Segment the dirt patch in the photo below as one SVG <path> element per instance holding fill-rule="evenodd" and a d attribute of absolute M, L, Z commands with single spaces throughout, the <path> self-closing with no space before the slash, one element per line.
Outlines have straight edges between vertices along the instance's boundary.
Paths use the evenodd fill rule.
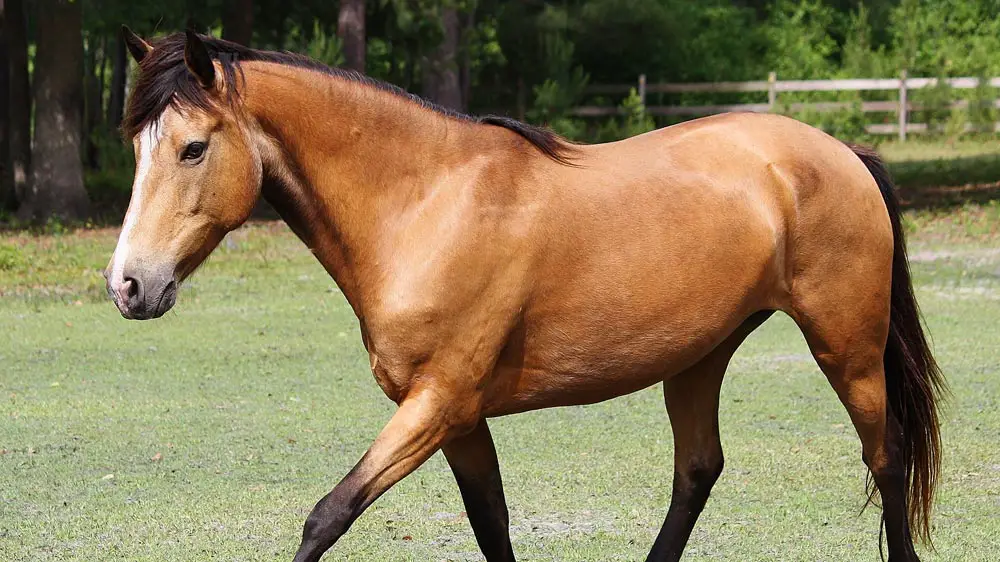
<path fill-rule="evenodd" d="M 512 541 L 543 539 L 555 536 L 585 534 L 600 532 L 618 533 L 613 520 L 590 511 L 583 511 L 575 514 L 558 513 L 542 514 L 512 520 L 510 531 Z M 460 545 L 466 544 L 473 533 L 464 527 L 461 532 L 441 534 L 430 543 L 446 552 L 446 560 L 455 561 L 472 561 L 481 560 L 482 556 L 478 549 L 473 551 L 459 550 Z M 434 520 L 455 521 L 466 518 L 465 514 L 438 513 L 431 516 Z"/>
<path fill-rule="evenodd" d="M 970 300 L 981 300 L 1000 301 L 1000 288 L 983 286 L 960 286 L 956 287 L 930 286 L 928 288 L 935 296 L 949 301 Z"/>
<path fill-rule="evenodd" d="M 963 248 L 959 249 L 946 249 L 924 250 L 917 251 L 909 253 L 909 261 L 917 263 L 928 263 L 945 260 L 959 260 L 968 266 L 978 267 L 991 264 L 991 263 L 1000 262 L 1000 248 Z"/>

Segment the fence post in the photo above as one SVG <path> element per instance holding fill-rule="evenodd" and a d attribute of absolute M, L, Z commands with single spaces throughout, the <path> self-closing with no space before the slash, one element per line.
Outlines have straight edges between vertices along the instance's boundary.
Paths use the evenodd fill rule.
<path fill-rule="evenodd" d="M 907 72 L 904 68 L 900 73 L 899 101 L 898 118 L 898 137 L 900 142 L 905 142 L 907 135 L 908 102 L 907 99 Z"/>
<path fill-rule="evenodd" d="M 638 80 L 638 88 L 637 93 L 640 99 L 642 105 L 645 109 L 646 103 L 646 88 L 647 82 L 645 74 L 640 74 Z"/>
<path fill-rule="evenodd" d="M 776 72 L 772 71 L 768 73 L 768 96 L 769 112 L 773 113 L 775 109 L 777 97 L 776 84 Z"/>

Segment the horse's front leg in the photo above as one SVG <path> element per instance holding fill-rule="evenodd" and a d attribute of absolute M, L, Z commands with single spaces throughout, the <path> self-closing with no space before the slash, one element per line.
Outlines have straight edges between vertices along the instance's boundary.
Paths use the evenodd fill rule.
<path fill-rule="evenodd" d="M 426 390 L 412 394 L 401 402 L 400 407 L 363 457 L 340 483 L 316 505 L 305 523 L 302 541 L 294 559 L 295 562 L 316 562 L 341 537 L 368 506 L 393 485 L 418 467 L 438 450 L 447 440 L 468 430 L 475 426 L 475 419 L 469 425 L 456 418 L 448 402 L 446 393 Z"/>
<path fill-rule="evenodd" d="M 503 489 L 496 450 L 486 420 L 482 419 L 472 432 L 449 442 L 443 447 L 443 451 L 458 483 L 470 522 L 481 550 L 488 562 L 514 562 L 515 558 L 509 536 L 509 516 Z"/>

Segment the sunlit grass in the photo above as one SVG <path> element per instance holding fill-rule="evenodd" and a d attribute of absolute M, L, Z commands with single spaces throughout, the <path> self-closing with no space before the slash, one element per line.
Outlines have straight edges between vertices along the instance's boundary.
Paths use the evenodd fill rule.
<path fill-rule="evenodd" d="M 891 141 L 881 143 L 878 147 L 879 152 L 890 162 L 894 163 L 921 160 L 931 160 L 965 158 L 980 156 L 993 156 L 1000 157 L 1000 138 L 991 136 L 987 138 L 966 137 L 950 141 L 939 139 L 924 139 L 914 135 L 905 142 Z"/>

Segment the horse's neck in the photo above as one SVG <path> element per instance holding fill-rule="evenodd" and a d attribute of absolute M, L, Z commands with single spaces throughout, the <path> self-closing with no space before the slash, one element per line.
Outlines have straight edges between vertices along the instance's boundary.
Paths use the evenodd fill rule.
<path fill-rule="evenodd" d="M 371 279 L 388 273 L 379 270 L 378 249 L 385 244 L 381 238 L 407 209 L 431 194 L 441 176 L 470 158 L 481 141 L 471 125 L 439 114 L 389 93 L 345 79 L 273 64 L 246 63 L 244 103 L 261 127 L 265 174 L 264 197 L 317 256 L 359 314 L 360 289 Z"/>

